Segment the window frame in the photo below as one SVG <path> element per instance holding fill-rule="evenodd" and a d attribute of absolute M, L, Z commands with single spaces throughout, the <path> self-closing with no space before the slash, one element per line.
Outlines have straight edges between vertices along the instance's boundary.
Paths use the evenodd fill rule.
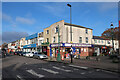
<path fill-rule="evenodd" d="M 86 43 L 88 43 L 88 37 L 86 37 Z"/>

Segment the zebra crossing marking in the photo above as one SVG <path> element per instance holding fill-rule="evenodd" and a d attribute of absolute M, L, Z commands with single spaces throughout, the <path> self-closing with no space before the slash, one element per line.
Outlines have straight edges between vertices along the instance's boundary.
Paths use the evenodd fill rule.
<path fill-rule="evenodd" d="M 38 74 L 33 70 L 31 69 L 29 70 L 25 70 L 35 76 L 38 76 L 40 78 L 44 77 L 44 75 Z"/>

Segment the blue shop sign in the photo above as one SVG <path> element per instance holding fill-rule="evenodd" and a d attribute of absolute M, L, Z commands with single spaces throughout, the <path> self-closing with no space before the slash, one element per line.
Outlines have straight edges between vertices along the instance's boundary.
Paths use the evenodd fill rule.
<path fill-rule="evenodd" d="M 26 36 L 26 40 L 32 39 L 37 37 L 38 35 L 38 33 L 36 33 L 34 34 L 27 37 Z"/>
<path fill-rule="evenodd" d="M 36 44 L 29 44 L 31 45 L 26 45 L 22 47 L 24 48 L 35 48 L 36 46 Z"/>

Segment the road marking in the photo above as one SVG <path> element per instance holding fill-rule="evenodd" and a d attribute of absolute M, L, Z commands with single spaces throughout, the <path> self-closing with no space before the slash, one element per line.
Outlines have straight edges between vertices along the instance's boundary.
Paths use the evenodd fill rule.
<path fill-rule="evenodd" d="M 43 70 L 54 74 L 57 74 L 60 73 L 49 69 L 43 68 L 41 68 Z M 39 68 L 39 69 L 40 69 L 40 68 Z"/>
<path fill-rule="evenodd" d="M 19 78 L 20 80 L 24 80 L 20 75 L 16 75 L 18 79 Z"/>
<path fill-rule="evenodd" d="M 44 77 L 44 75 L 38 74 L 34 71 L 31 69 L 29 70 L 25 70 L 28 72 L 34 75 L 34 76 L 38 76 L 40 78 Z"/>
<path fill-rule="evenodd" d="M 54 66 L 52 67 L 59 70 L 61 70 L 67 72 L 73 72 L 71 70 L 67 70 Z"/>
<path fill-rule="evenodd" d="M 105 70 L 101 70 L 108 73 L 112 73 L 114 72 L 107 71 Z"/>
<path fill-rule="evenodd" d="M 61 66 L 64 67 L 66 66 Z"/>
<path fill-rule="evenodd" d="M 96 71 L 100 71 L 100 69 L 96 69 Z"/>
<path fill-rule="evenodd" d="M 85 72 L 80 73 L 83 74 L 85 74 Z"/>
<path fill-rule="evenodd" d="M 74 70 L 78 70 L 80 69 L 75 69 L 74 67 Z"/>
<path fill-rule="evenodd" d="M 89 68 L 87 67 L 79 66 L 73 65 L 69 65 L 69 66 L 78 68 L 87 69 Z"/>

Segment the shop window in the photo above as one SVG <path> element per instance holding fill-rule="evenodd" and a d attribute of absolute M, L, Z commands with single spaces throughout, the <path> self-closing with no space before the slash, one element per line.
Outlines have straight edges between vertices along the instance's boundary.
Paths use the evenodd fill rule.
<path fill-rule="evenodd" d="M 84 52 L 87 52 L 86 48 L 85 50 L 84 48 Z"/>
<path fill-rule="evenodd" d="M 79 43 L 82 43 L 82 37 L 79 37 Z"/>
<path fill-rule="evenodd" d="M 88 37 L 86 37 L 86 43 L 88 43 Z"/>

